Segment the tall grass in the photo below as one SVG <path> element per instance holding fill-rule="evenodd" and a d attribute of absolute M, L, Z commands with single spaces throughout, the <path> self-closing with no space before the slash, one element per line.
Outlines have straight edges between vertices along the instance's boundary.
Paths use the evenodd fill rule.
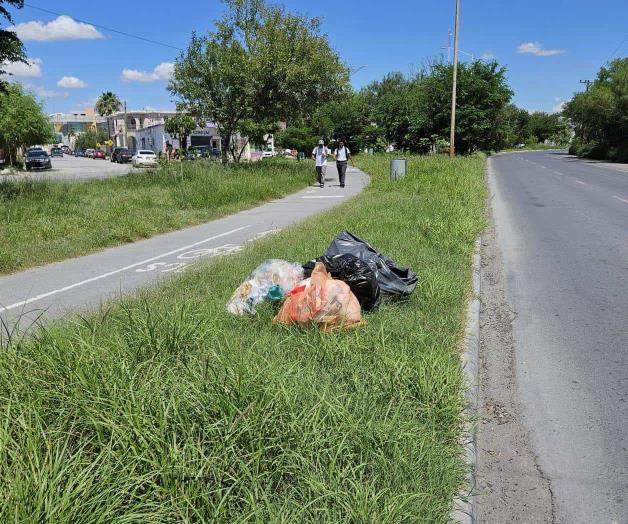
<path fill-rule="evenodd" d="M 387 157 L 358 159 L 374 180 L 364 193 L 335 210 L 250 246 L 244 252 L 199 267 L 169 282 L 74 321 L 51 325 L 33 340 L 12 342 L 0 355 L 0 521 L 49 522 L 446 522 L 465 469 L 459 441 L 463 403 L 459 350 L 470 287 L 470 263 L 475 238 L 483 226 L 484 158 L 410 158 L 408 178 L 393 183 L 387 179 Z M 274 257 L 303 261 L 322 253 L 335 234 L 345 228 L 365 237 L 401 264 L 411 265 L 421 276 L 420 284 L 409 302 L 387 304 L 367 317 L 367 325 L 353 332 L 330 335 L 271 324 L 275 306 L 266 303 L 254 317 L 234 318 L 224 308 L 232 291 L 262 259 Z"/>
<path fill-rule="evenodd" d="M 293 162 L 278 160 L 251 164 L 225 167 L 215 162 L 172 163 L 157 170 L 134 174 L 124 177 L 78 183 L 34 181 L 0 182 L 0 274 L 88 253 L 196 224 L 250 207 L 261 202 L 280 197 L 306 186 L 313 178 L 310 162 Z"/>

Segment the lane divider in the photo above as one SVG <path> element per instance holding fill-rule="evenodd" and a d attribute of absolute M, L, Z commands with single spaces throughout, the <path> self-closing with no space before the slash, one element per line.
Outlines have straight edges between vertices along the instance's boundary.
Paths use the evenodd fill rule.
<path fill-rule="evenodd" d="M 628 200 L 626 199 L 624 199 L 616 195 L 613 195 L 613 198 L 617 199 L 627 204 L 628 204 Z"/>
<path fill-rule="evenodd" d="M 235 233 L 251 227 L 249 224 L 205 239 L 194 243 L 135 263 L 91 278 L 45 293 L 33 297 L 4 307 L 0 306 L 0 312 L 8 311 L 37 301 L 75 288 L 90 283 L 94 282 L 139 266 L 148 264 L 154 261 L 192 248 L 197 246 Z"/>

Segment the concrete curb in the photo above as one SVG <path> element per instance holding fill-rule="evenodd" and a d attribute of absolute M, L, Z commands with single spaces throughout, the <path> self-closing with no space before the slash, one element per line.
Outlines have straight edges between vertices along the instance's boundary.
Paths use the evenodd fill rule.
<path fill-rule="evenodd" d="M 456 497 L 451 517 L 451 521 L 462 524 L 478 524 L 475 492 L 476 484 L 477 450 L 476 443 L 476 429 L 475 420 L 477 419 L 479 403 L 479 360 L 480 338 L 480 295 L 481 271 L 480 238 L 476 239 L 473 261 L 473 294 L 467 310 L 467 320 L 464 351 L 461 357 L 466 388 L 465 395 L 466 405 L 466 420 L 463 437 L 466 458 L 469 468 L 467 480 L 467 488 Z"/>

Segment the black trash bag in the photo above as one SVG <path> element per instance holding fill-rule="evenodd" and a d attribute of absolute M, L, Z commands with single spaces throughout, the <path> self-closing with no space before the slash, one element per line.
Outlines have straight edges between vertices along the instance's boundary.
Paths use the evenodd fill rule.
<path fill-rule="evenodd" d="M 349 287 L 358 300 L 362 308 L 366 311 L 370 311 L 376 308 L 380 302 L 380 289 L 373 271 L 367 263 L 350 254 L 342 254 L 333 256 L 322 256 L 303 265 L 305 278 L 309 278 L 315 266 L 316 262 L 322 262 L 325 266 L 327 270 L 333 278 L 345 282 Z"/>
<path fill-rule="evenodd" d="M 382 254 L 372 246 L 355 235 L 345 231 L 337 235 L 325 253 L 328 258 L 344 254 L 350 254 L 367 263 L 374 273 L 382 294 L 382 298 L 407 297 L 414 291 L 418 283 L 418 275 L 409 268 L 399 268 L 394 261 Z"/>

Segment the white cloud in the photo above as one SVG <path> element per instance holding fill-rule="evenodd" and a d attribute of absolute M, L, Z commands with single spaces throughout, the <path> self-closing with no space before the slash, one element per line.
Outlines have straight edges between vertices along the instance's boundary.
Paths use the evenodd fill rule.
<path fill-rule="evenodd" d="M 43 98 L 67 98 L 69 95 L 69 93 L 65 92 L 49 90 L 42 86 L 38 86 L 29 84 L 26 84 L 25 87 L 36 95 Z"/>
<path fill-rule="evenodd" d="M 24 41 L 37 41 L 41 42 L 48 41 L 71 40 L 99 39 L 104 37 L 93 25 L 75 21 L 74 19 L 65 15 L 63 15 L 47 23 L 40 21 L 32 21 L 18 24 L 8 29 L 16 32 L 19 38 Z"/>
<path fill-rule="evenodd" d="M 57 82 L 57 86 L 69 89 L 84 88 L 88 86 L 84 81 L 76 77 L 72 76 L 65 76 Z"/>
<path fill-rule="evenodd" d="M 38 58 L 27 59 L 27 63 L 16 62 L 10 63 L 5 63 L 0 66 L 0 69 L 4 70 L 8 74 L 21 78 L 37 78 L 42 76 L 42 68 L 41 70 L 42 60 Z"/>
<path fill-rule="evenodd" d="M 562 111 L 566 103 L 561 97 L 555 97 L 554 99 L 554 103 L 555 103 L 552 109 L 552 113 L 560 112 Z"/>
<path fill-rule="evenodd" d="M 519 45 L 517 49 L 519 53 L 526 54 L 533 54 L 537 56 L 544 57 L 559 55 L 564 53 L 567 51 L 555 49 L 543 49 L 543 45 L 538 42 L 527 42 Z"/>
<path fill-rule="evenodd" d="M 485 60 L 490 61 L 495 59 L 496 58 L 495 54 L 489 51 L 488 52 L 484 52 L 480 57 L 481 60 Z"/>
<path fill-rule="evenodd" d="M 164 62 L 158 65 L 151 71 L 143 71 L 132 69 L 124 69 L 122 72 L 122 80 L 129 82 L 150 82 L 162 80 L 162 81 L 166 81 L 171 78 L 174 71 L 174 63 Z"/>

